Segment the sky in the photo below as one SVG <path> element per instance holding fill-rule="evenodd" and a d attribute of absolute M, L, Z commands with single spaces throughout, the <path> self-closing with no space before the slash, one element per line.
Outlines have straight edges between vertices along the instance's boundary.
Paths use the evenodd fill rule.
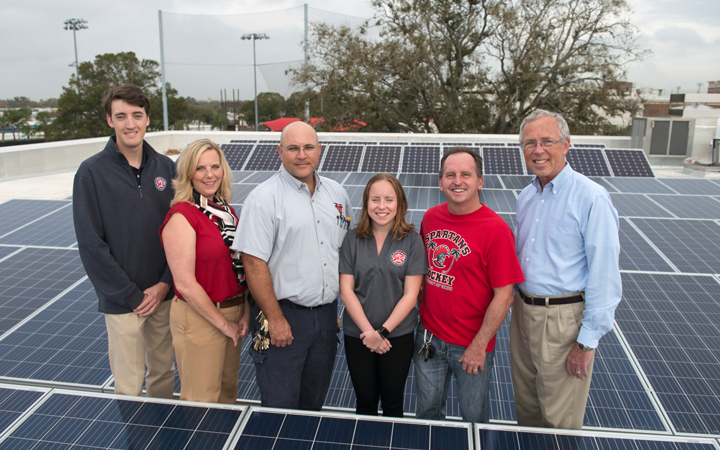
<path fill-rule="evenodd" d="M 160 60 L 158 9 L 163 11 L 163 40 L 167 80 L 184 96 L 192 96 L 199 100 L 219 99 L 221 90 L 232 100 L 234 89 L 240 99 L 249 99 L 253 96 L 252 41 L 239 39 L 245 33 L 267 33 L 271 39 L 255 41 L 258 70 L 258 92 L 270 90 L 287 95 L 292 91 L 287 85 L 283 70 L 303 56 L 300 42 L 302 38 L 303 0 L 275 0 L 271 2 L 256 0 L 171 0 L 125 0 L 121 2 L 102 2 L 87 0 L 35 0 L 26 2 L 0 1 L 0 14 L 4 23 L 0 30 L 0 42 L 4 43 L 0 59 L 0 100 L 23 96 L 36 100 L 59 97 L 74 71 L 73 33 L 64 29 L 64 20 L 80 17 L 88 22 L 88 29 L 77 31 L 77 48 L 79 61 L 92 61 L 97 54 L 133 51 L 141 59 Z M 707 81 L 720 80 L 720 28 L 716 25 L 720 12 L 720 0 L 627 0 L 633 10 L 631 21 L 639 30 L 639 45 L 653 52 L 646 60 L 628 67 L 628 79 L 637 88 L 651 88 L 690 93 L 707 91 Z M 311 19 L 318 18 L 337 23 L 355 24 L 373 15 L 369 0 L 308 0 Z"/>

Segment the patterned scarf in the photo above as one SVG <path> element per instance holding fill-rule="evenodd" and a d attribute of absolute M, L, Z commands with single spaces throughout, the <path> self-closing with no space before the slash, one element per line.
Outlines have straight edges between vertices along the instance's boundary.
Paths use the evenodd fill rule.
<path fill-rule="evenodd" d="M 230 211 L 229 206 L 221 202 L 216 203 L 208 200 L 193 189 L 194 204 L 206 217 L 218 227 L 224 242 L 231 254 L 234 272 L 238 275 L 238 284 L 245 285 L 245 274 L 241 256 L 239 252 L 234 252 L 229 248 L 232 244 L 234 240 L 236 231 L 237 221 L 235 217 Z"/>

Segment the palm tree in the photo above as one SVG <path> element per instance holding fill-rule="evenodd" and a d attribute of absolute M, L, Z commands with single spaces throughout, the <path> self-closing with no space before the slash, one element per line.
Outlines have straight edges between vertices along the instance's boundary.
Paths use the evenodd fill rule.
<path fill-rule="evenodd" d="M 449 273 L 450 270 L 455 261 L 461 256 L 461 251 L 457 248 L 455 248 L 450 251 L 450 255 L 453 257 L 450 266 L 444 273 Z"/>
<path fill-rule="evenodd" d="M 8 121 L 12 129 L 13 136 L 13 140 L 16 140 L 15 133 L 15 129 L 17 126 L 19 132 L 20 127 L 27 119 L 30 116 L 31 112 L 28 108 L 22 108 L 18 109 L 13 109 L 6 111 L 3 117 Z"/>
<path fill-rule="evenodd" d="M 51 116 L 49 112 L 45 111 L 41 111 L 36 114 L 36 119 L 37 123 L 34 131 L 35 133 L 40 132 L 45 133 L 47 129 L 50 122 Z"/>
<path fill-rule="evenodd" d="M 428 244 L 428 250 L 427 254 L 428 264 L 428 268 L 432 267 L 431 266 L 433 252 L 437 245 L 434 241 L 430 240 Z"/>
<path fill-rule="evenodd" d="M 1 115 L 0 116 L 0 127 L 2 130 L 2 142 L 5 142 L 5 132 L 6 128 L 9 124 L 9 123 L 6 116 L 7 111 Z"/>

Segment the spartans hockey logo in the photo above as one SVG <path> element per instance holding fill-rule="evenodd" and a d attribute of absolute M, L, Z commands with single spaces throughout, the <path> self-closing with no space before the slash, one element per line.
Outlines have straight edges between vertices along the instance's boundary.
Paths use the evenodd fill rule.
<path fill-rule="evenodd" d="M 429 270 L 426 276 L 427 282 L 441 288 L 451 290 L 455 279 L 450 273 L 454 263 L 461 257 L 471 253 L 470 248 L 462 237 L 454 232 L 447 230 L 436 230 L 425 235 Z"/>

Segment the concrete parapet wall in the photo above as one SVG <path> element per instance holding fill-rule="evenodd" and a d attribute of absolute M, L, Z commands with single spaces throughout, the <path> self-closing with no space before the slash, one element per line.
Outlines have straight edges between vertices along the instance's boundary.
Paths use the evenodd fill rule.
<path fill-rule="evenodd" d="M 103 149 L 107 141 L 107 137 L 13 146 L 0 149 L 0 180 L 8 180 L 62 172 L 76 171 L 82 161 Z M 443 134 L 343 133 L 319 133 L 320 140 L 335 140 L 381 142 L 456 142 L 460 143 L 471 142 L 517 142 L 518 138 L 514 135 Z M 227 143 L 234 139 L 276 140 L 280 138 L 280 132 L 233 132 L 211 131 L 173 131 L 147 133 L 144 139 L 159 152 L 163 153 L 171 149 L 182 150 L 189 143 L 201 138 L 208 138 L 219 144 Z M 631 137 L 577 136 L 571 138 L 573 143 L 604 144 L 609 148 L 629 148 Z"/>

